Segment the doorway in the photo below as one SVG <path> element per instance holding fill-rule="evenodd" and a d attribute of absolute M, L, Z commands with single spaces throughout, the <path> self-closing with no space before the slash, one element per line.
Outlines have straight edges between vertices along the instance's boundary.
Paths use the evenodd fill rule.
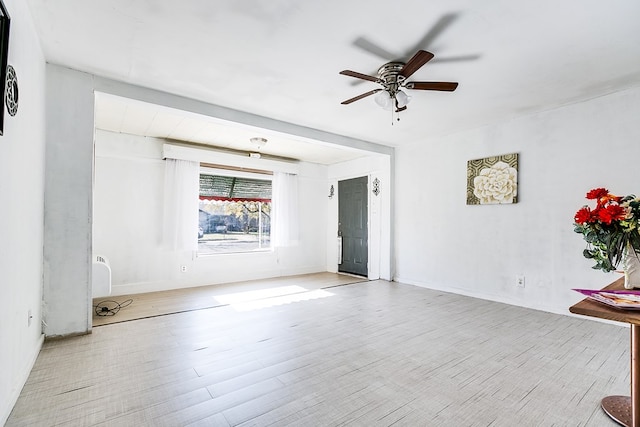
<path fill-rule="evenodd" d="M 338 235 L 342 237 L 342 261 L 337 268 L 339 272 L 354 274 L 366 277 L 368 276 L 368 198 L 367 187 L 368 179 L 366 176 L 338 182 Z"/>

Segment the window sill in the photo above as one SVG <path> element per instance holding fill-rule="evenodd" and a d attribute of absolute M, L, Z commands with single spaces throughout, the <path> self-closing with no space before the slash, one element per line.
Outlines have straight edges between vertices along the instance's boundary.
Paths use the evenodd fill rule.
<path fill-rule="evenodd" d="M 272 253 L 274 252 L 273 248 L 266 248 L 264 249 L 259 249 L 248 251 L 223 252 L 212 252 L 208 253 L 200 252 L 196 252 L 196 258 L 206 258 L 220 256 L 238 256 L 242 255 L 265 254 Z"/>

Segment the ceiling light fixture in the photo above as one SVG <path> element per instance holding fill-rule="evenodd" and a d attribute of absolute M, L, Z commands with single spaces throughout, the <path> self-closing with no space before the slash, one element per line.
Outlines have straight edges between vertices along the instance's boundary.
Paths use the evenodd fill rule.
<path fill-rule="evenodd" d="M 383 90 L 376 95 L 374 99 L 377 105 L 387 111 L 393 110 L 394 108 L 401 109 L 409 103 L 411 99 L 406 93 L 401 90 L 397 90 L 393 95 L 393 91 Z"/>
<path fill-rule="evenodd" d="M 385 110 L 397 113 L 404 110 L 411 99 L 406 93 L 401 90 L 404 85 L 406 77 L 400 73 L 405 64 L 401 62 L 391 62 L 382 66 L 378 71 L 379 81 L 383 87 L 374 98 L 376 104 Z"/>
<path fill-rule="evenodd" d="M 254 138 L 250 138 L 250 142 L 256 146 L 258 150 L 262 148 L 267 142 L 267 139 L 262 137 L 252 137 Z"/>

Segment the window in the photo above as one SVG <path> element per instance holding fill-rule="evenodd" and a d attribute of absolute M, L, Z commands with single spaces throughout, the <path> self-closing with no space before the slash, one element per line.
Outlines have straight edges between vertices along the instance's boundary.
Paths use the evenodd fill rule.
<path fill-rule="evenodd" d="M 199 182 L 199 211 L 198 254 L 204 255 L 209 254 L 259 251 L 270 248 L 272 177 L 267 175 L 247 174 L 228 175 L 222 172 L 215 172 L 201 172 Z"/>

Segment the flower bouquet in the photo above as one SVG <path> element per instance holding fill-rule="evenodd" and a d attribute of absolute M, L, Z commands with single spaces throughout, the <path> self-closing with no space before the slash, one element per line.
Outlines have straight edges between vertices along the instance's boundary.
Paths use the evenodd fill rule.
<path fill-rule="evenodd" d="M 574 216 L 574 232 L 582 234 L 588 246 L 583 252 L 584 257 L 592 259 L 597 263 L 592 267 L 607 272 L 615 270 L 622 261 L 625 274 L 625 288 L 640 287 L 640 279 L 631 281 L 629 275 L 640 271 L 640 259 L 638 255 L 640 251 L 640 235 L 638 221 L 640 217 L 640 200 L 633 195 L 623 196 L 617 196 L 610 194 L 606 188 L 597 188 L 587 192 L 586 199 L 597 201 L 594 209 L 584 205 Z"/>

